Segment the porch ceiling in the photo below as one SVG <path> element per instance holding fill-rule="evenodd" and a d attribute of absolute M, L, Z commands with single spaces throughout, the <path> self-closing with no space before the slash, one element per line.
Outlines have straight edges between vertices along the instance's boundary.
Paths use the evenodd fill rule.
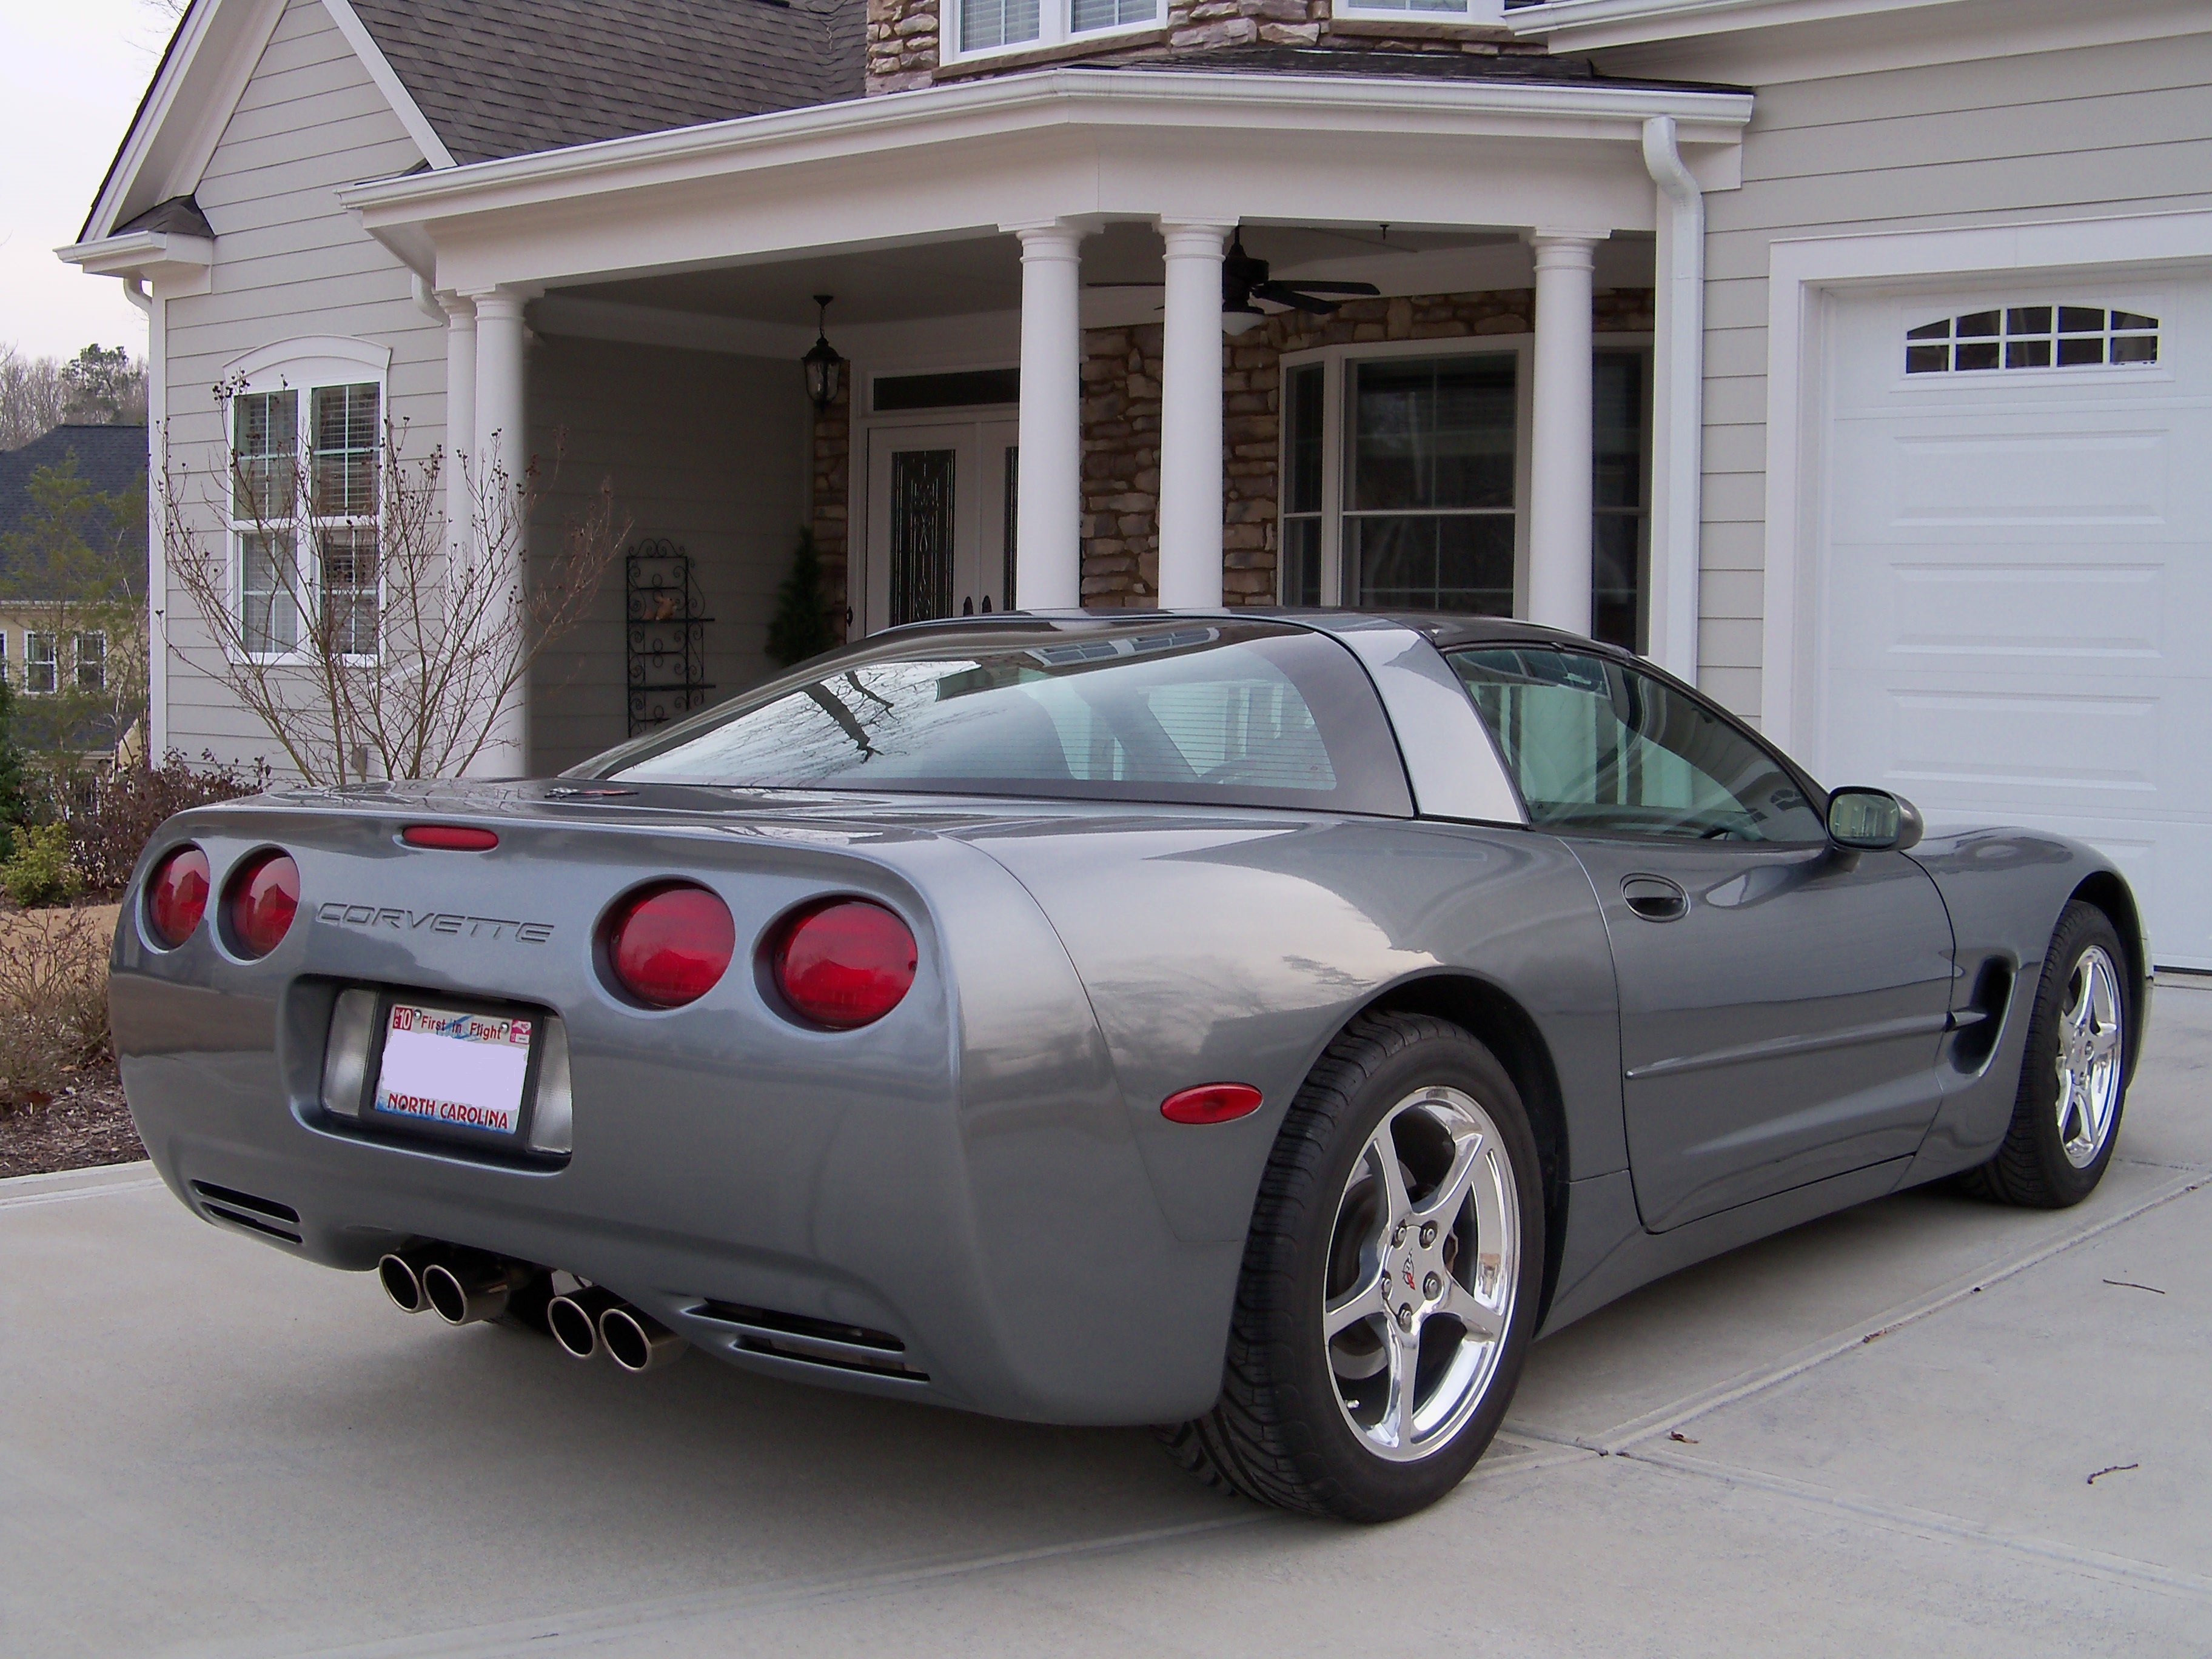
<path fill-rule="evenodd" d="M 1012 235 L 994 235 L 572 285 L 559 292 L 580 299 L 809 328 L 816 317 L 810 295 L 829 292 L 836 296 L 831 328 L 1015 310 L 1021 301 L 1019 246 Z M 1520 236 L 1511 230 L 1437 231 L 1369 225 L 1332 227 L 1248 222 L 1242 228 L 1248 251 L 1284 272 L 1356 260 L 1363 273 L 1418 254 L 1517 246 Z M 1162 278 L 1162 249 L 1158 232 L 1148 223 L 1121 222 L 1107 224 L 1083 245 L 1082 280 L 1088 285 L 1156 285 Z"/>

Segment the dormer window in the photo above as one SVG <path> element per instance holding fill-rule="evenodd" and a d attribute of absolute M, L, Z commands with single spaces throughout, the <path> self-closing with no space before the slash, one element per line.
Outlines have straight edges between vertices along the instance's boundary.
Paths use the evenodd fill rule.
<path fill-rule="evenodd" d="M 1162 17 L 1163 0 L 951 0 L 945 59 L 949 62 L 981 55 L 1050 46 L 1157 26 Z"/>
<path fill-rule="evenodd" d="M 2160 319 L 2125 311 L 2095 307 L 2045 305 L 1990 309 L 1942 319 L 1907 331 L 1905 369 L 1908 374 L 2077 368 L 2153 366 L 2159 362 Z"/>

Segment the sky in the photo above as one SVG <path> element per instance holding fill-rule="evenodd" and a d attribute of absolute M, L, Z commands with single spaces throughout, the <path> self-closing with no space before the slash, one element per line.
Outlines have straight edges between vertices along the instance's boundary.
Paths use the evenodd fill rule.
<path fill-rule="evenodd" d="M 53 249 L 76 240 L 93 198 L 158 62 L 174 19 L 156 0 L 0 0 L 0 346 L 12 344 L 28 356 L 73 356 L 85 344 L 125 345 L 141 356 L 147 349 L 146 320 L 125 298 L 118 278 L 90 276 L 55 259 Z"/>

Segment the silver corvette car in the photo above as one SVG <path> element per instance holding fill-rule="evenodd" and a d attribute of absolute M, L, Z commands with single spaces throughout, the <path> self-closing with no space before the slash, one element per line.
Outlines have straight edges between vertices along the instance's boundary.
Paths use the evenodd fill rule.
<path fill-rule="evenodd" d="M 1365 1522 L 1407 1514 L 1453 1488 L 1498 1431 L 1531 1341 L 1662 1273 L 1825 1212 L 1945 1176 L 2015 1205 L 2067 1206 L 2091 1192 L 2110 1160 L 2151 990 L 2148 949 L 2130 888 L 2103 856 L 2058 836 L 1996 828 L 1928 836 L 1911 805 L 1873 788 L 1828 789 L 1698 693 L 1624 653 L 1522 623 L 1472 617 L 1244 612 L 984 616 L 880 634 L 548 781 L 285 790 L 174 817 L 149 847 L 122 913 L 112 960 L 112 1020 L 131 1105 L 162 1177 L 202 1217 L 330 1267 L 375 1272 L 402 1309 L 537 1325 L 571 1353 L 645 1371 L 691 1348 L 771 1376 L 1058 1424 L 1152 1425 L 1194 1475 L 1264 1502 Z"/>

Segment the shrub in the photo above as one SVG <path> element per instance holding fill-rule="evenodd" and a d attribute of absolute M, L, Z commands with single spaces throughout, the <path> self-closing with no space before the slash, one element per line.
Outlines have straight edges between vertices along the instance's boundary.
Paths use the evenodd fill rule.
<path fill-rule="evenodd" d="M 20 826 L 10 831 L 12 854 L 0 867 L 0 888 L 23 909 L 67 903 L 79 895 L 84 887 L 83 875 L 70 863 L 68 829 L 59 823 L 37 826 Z"/>
<path fill-rule="evenodd" d="M 44 1103 L 73 1073 L 103 1059 L 109 1051 L 106 999 L 108 935 L 83 912 L 49 912 L 20 915 L 0 915 L 0 1115 L 21 1106 Z"/>
<path fill-rule="evenodd" d="M 170 750 L 159 768 L 120 767 L 111 774 L 58 775 L 51 781 L 45 816 L 66 823 L 70 861 L 82 876 L 86 890 L 113 894 L 126 884 L 139 855 L 159 826 L 169 817 L 192 807 L 252 793 L 266 787 L 270 769 L 261 761 L 241 771 L 221 766 L 210 753 L 203 754 L 203 766 L 192 767 L 178 751 Z"/>

